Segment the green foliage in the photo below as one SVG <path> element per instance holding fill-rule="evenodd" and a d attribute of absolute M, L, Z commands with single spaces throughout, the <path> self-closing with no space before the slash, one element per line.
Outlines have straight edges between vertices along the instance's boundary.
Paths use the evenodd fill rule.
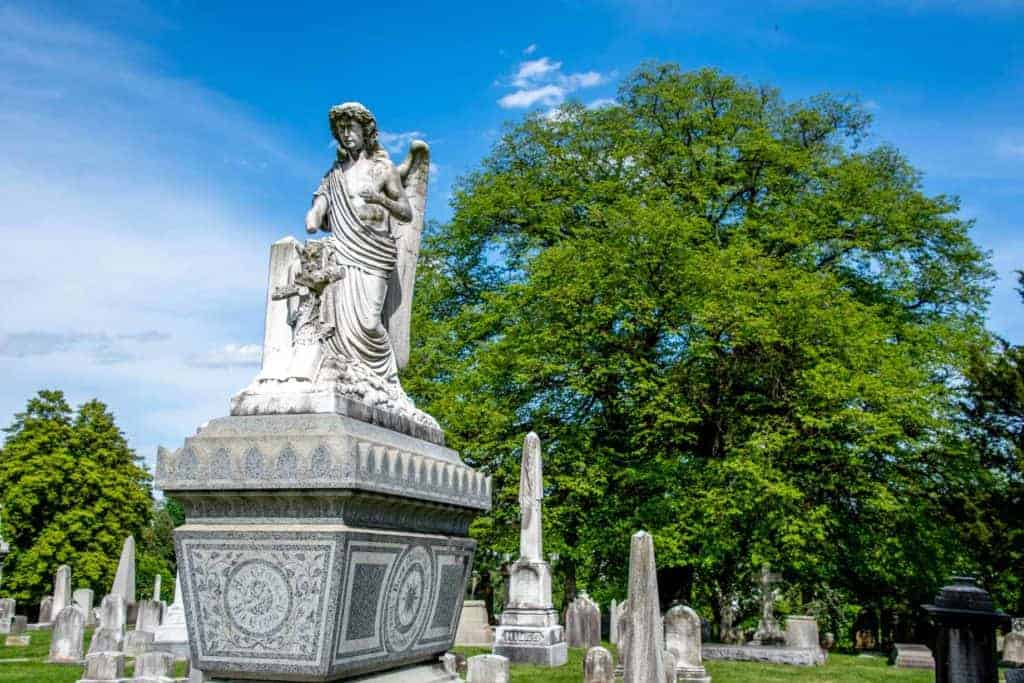
<path fill-rule="evenodd" d="M 516 552 L 519 451 L 526 431 L 537 430 L 545 447 L 545 548 L 560 557 L 556 569 L 568 597 L 582 584 L 601 601 L 623 596 L 630 534 L 641 527 L 654 534 L 659 567 L 673 576 L 662 599 L 685 598 L 711 617 L 730 594 L 748 595 L 760 563 L 773 563 L 809 602 L 824 585 L 884 609 L 907 610 L 930 596 L 962 556 L 946 499 L 963 491 L 972 465 L 958 425 L 963 390 L 958 380 L 982 334 L 980 319 L 991 274 L 986 259 L 970 239 L 954 198 L 923 194 L 918 172 L 891 146 L 863 147 L 871 119 L 856 102 L 824 95 L 802 102 L 785 102 L 776 90 L 748 85 L 711 70 L 683 73 L 674 65 L 645 65 L 623 83 L 616 106 L 595 110 L 569 103 L 554 117 L 532 116 L 507 130 L 483 165 L 456 187 L 450 223 L 432 226 L 422 255 L 414 313 L 414 357 L 402 381 L 444 425 L 454 448 L 494 477 L 494 511 L 471 530 L 484 548 L 498 555 Z"/>
<path fill-rule="evenodd" d="M 1024 346 L 1014 346 L 1003 340 L 993 339 L 990 344 L 977 348 L 968 371 L 970 392 L 967 410 L 967 428 L 971 431 L 976 463 L 970 475 L 973 485 L 958 502 L 957 511 L 963 532 L 962 543 L 973 550 L 974 560 L 966 569 L 980 574 L 1002 607 L 1012 614 L 1024 614 L 1024 473 Z M 1021 295 L 1024 300 L 1024 272 L 1020 272 Z"/>
<path fill-rule="evenodd" d="M 102 597 L 112 583 L 124 537 L 141 534 L 149 522 L 152 503 L 148 473 L 137 464 L 137 459 L 103 402 L 90 400 L 73 412 L 60 391 L 43 390 L 29 401 L 25 411 L 16 415 L 0 453 L 0 501 L 3 507 L 3 535 L 13 548 L 6 561 L 3 582 L 5 594 L 32 605 L 51 592 L 54 573 L 60 564 L 71 565 L 73 587 L 89 587 Z"/>

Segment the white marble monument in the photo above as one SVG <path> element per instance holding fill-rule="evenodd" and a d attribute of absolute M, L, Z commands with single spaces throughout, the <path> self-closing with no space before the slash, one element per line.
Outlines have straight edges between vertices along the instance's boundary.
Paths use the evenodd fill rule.
<path fill-rule="evenodd" d="M 338 156 L 316 190 L 305 221 L 307 232 L 327 235 L 301 244 L 289 236 L 271 246 L 261 373 L 231 401 L 231 416 L 210 420 L 177 451 L 158 450 L 155 484 L 183 504 L 187 523 L 174 531 L 192 666 L 209 678 L 329 681 L 363 675 L 371 681 L 454 681 L 438 660 L 452 646 L 476 545 L 467 532 L 471 519 L 491 506 L 491 480 L 465 465 L 457 452 L 444 446 L 444 436 L 434 419 L 412 405 L 396 374 L 408 358 L 409 315 L 429 173 L 429 151 L 425 142 L 413 141 L 407 160 L 395 166 L 379 143 L 376 119 L 364 105 L 351 102 L 331 108 L 327 119 L 338 146 Z"/>
<path fill-rule="evenodd" d="M 691 681 L 697 683 L 711 683 L 711 679 L 702 663 L 702 633 L 700 616 L 690 607 L 683 605 L 675 605 L 664 615 L 664 627 L 666 648 L 674 654 L 676 666 L 675 672 L 678 681 Z"/>
<path fill-rule="evenodd" d="M 566 663 L 568 655 L 563 627 L 559 625 L 558 612 L 553 609 L 551 594 L 551 570 L 543 559 L 542 544 L 542 514 L 543 480 L 540 438 L 532 432 L 526 437 L 522 454 L 519 498 L 521 519 L 520 557 L 510 568 L 509 601 L 499 620 L 493 651 L 516 663 L 528 663 L 554 667 Z"/>
<path fill-rule="evenodd" d="M 481 600 L 466 600 L 464 602 L 455 639 L 455 644 L 461 646 L 480 646 L 489 647 L 493 645 L 494 639 L 494 631 L 489 621 L 486 603 Z"/>
<path fill-rule="evenodd" d="M 67 565 L 61 565 L 57 570 L 54 579 L 54 586 L 52 608 L 52 614 L 57 615 L 72 602 L 71 577 L 71 568 Z"/>
<path fill-rule="evenodd" d="M 585 593 L 582 593 L 566 607 L 565 626 L 567 647 L 588 649 L 600 645 L 601 639 L 601 617 L 599 605 Z"/>
<path fill-rule="evenodd" d="M 160 626 L 155 630 L 154 649 L 169 652 L 180 658 L 188 659 L 188 634 L 182 598 L 180 572 L 175 580 L 175 589 L 173 602 L 165 611 L 163 620 Z"/>
<path fill-rule="evenodd" d="M 126 607 L 130 610 L 136 601 L 135 541 L 133 537 L 129 536 L 124 540 L 121 554 L 114 581 L 110 594 L 120 595 L 124 600 Z"/>
<path fill-rule="evenodd" d="M 624 683 L 653 683 L 664 681 L 672 672 L 666 665 L 664 632 L 659 600 L 653 539 L 645 531 L 639 531 L 632 537 L 629 566 L 628 595 L 620 632 L 620 658 L 622 662 Z"/>

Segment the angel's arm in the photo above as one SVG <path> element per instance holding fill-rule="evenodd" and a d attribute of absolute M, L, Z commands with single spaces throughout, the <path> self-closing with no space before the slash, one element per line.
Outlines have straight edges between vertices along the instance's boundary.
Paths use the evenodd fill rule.
<path fill-rule="evenodd" d="M 383 207 L 393 216 L 404 223 L 411 220 L 413 216 L 412 209 L 397 170 L 393 168 L 387 175 L 383 183 L 382 192 L 365 191 L 361 194 L 366 202 L 378 204 Z"/>
<path fill-rule="evenodd" d="M 315 233 L 322 225 L 328 206 L 327 198 L 322 194 L 317 193 L 314 197 L 313 204 L 307 213 L 305 219 L 307 233 Z"/>

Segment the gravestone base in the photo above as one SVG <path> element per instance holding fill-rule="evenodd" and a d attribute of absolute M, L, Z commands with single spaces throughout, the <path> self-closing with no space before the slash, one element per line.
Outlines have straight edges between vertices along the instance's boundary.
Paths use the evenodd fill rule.
<path fill-rule="evenodd" d="M 343 683 L 457 683 L 461 681 L 458 675 L 449 672 L 440 664 L 419 664 L 376 674 L 371 674 L 354 678 L 345 679 Z M 253 683 L 254 679 L 236 679 L 214 678 L 203 676 L 195 680 L 204 683 Z"/>
<path fill-rule="evenodd" d="M 715 643 L 707 643 L 702 645 L 702 658 L 707 660 L 742 661 L 760 662 L 801 666 L 816 666 L 825 664 L 825 653 L 819 648 L 793 648 L 782 646 L 765 646 L 749 644 L 745 645 L 730 645 Z"/>
<path fill-rule="evenodd" d="M 30 645 L 31 641 L 31 636 L 26 634 L 27 635 L 9 635 L 5 640 L 5 646 L 12 647 L 26 647 Z"/>
<path fill-rule="evenodd" d="M 157 460 L 157 485 L 184 505 L 187 522 L 175 531 L 175 546 L 182 578 L 182 596 L 189 636 L 190 660 L 209 680 L 333 681 L 337 679 L 405 683 L 458 680 L 438 669 L 437 658 L 452 646 L 476 544 L 468 536 L 469 521 L 490 506 L 490 480 L 462 464 L 455 450 L 342 415 L 320 414 L 230 416 L 212 421 L 174 453 L 162 449 Z"/>
<path fill-rule="evenodd" d="M 711 683 L 711 677 L 703 666 L 699 667 L 676 666 L 676 679 L 679 683 L 684 681 L 694 683 Z"/>
<path fill-rule="evenodd" d="M 563 627 L 558 624 L 558 614 L 556 610 L 526 609 L 506 609 L 501 616 L 501 624 L 496 630 L 493 653 L 507 658 L 514 664 L 531 664 L 550 667 L 561 666 L 567 662 L 568 648 L 565 640 Z"/>

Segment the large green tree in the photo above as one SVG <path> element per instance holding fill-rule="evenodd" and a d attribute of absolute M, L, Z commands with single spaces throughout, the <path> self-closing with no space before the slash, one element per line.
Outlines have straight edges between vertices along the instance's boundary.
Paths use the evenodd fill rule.
<path fill-rule="evenodd" d="M 61 391 L 44 390 L 28 401 L 26 411 L 16 414 L 0 454 L 0 503 L 3 507 L 3 535 L 13 548 L 5 564 L 2 589 L 4 594 L 33 604 L 52 591 L 53 574 L 61 563 L 72 566 L 73 587 L 91 587 L 100 596 L 110 589 L 124 538 L 130 535 L 139 537 L 150 521 L 152 505 L 148 473 L 141 466 L 105 404 L 90 399 L 73 412 Z"/>
<path fill-rule="evenodd" d="M 551 116 L 534 115 L 507 129 L 483 164 L 455 188 L 452 220 L 432 228 L 425 245 L 414 308 L 414 358 L 403 381 L 444 425 L 454 447 L 495 477 L 494 511 L 473 527 L 484 547 L 499 554 L 516 551 L 518 455 L 524 432 L 534 428 L 545 443 L 545 533 L 567 596 L 582 582 L 601 598 L 623 593 L 629 536 L 640 527 L 654 533 L 665 598 L 682 597 L 713 610 L 728 595 L 749 593 L 757 568 L 765 561 L 783 569 L 806 603 L 838 592 L 882 609 L 904 609 L 929 595 L 961 558 L 944 498 L 961 490 L 967 458 L 957 420 L 968 350 L 979 337 L 990 269 L 959 215 L 956 198 L 924 194 L 919 173 L 892 146 L 865 146 L 871 118 L 855 101 L 824 95 L 798 103 L 709 69 L 686 73 L 673 64 L 649 64 L 623 81 L 615 106 L 592 110 L 570 103 Z"/>

